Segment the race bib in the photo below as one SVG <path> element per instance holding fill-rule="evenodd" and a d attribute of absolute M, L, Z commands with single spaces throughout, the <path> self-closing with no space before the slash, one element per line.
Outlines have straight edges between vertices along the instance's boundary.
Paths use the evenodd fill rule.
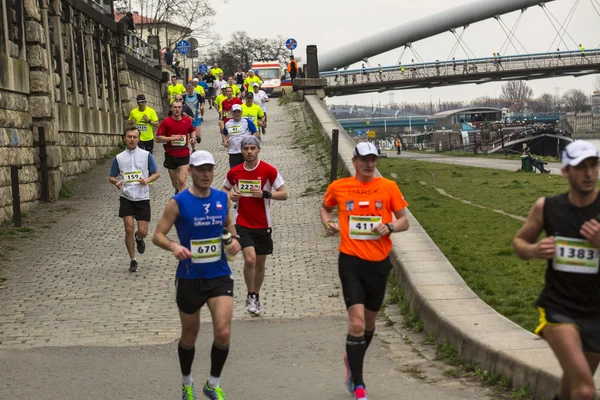
<path fill-rule="evenodd" d="M 215 238 L 192 240 L 190 242 L 190 250 L 192 254 L 192 263 L 196 264 L 209 263 L 221 260 L 221 237 L 217 237 Z"/>
<path fill-rule="evenodd" d="M 382 222 L 382 216 L 349 216 L 349 235 L 351 239 L 360 240 L 380 240 L 380 236 L 377 232 L 372 232 L 373 227 Z"/>
<path fill-rule="evenodd" d="M 228 119 L 232 117 L 232 113 L 230 109 L 229 111 L 225 111 L 224 115 L 226 119 L 227 117 Z"/>
<path fill-rule="evenodd" d="M 258 180 L 239 180 L 238 183 L 239 188 L 241 195 L 241 196 L 248 197 L 252 197 L 252 189 L 254 188 L 261 189 L 261 181 L 260 179 Z"/>
<path fill-rule="evenodd" d="M 229 135 L 239 135 L 242 133 L 242 129 L 241 125 L 233 125 L 227 128 L 227 130 Z"/>
<path fill-rule="evenodd" d="M 136 127 L 140 133 L 145 132 L 147 132 L 148 129 L 147 124 L 137 124 Z"/>
<path fill-rule="evenodd" d="M 133 171 L 123 172 L 124 182 L 124 183 L 129 184 L 139 184 L 140 179 L 144 176 L 142 176 L 142 171 L 140 170 L 135 170 L 137 171 Z"/>
<path fill-rule="evenodd" d="M 591 245 L 586 239 L 559 237 L 558 235 L 555 239 L 556 243 L 556 254 L 553 260 L 553 266 L 555 270 L 565 272 L 585 274 L 597 274 L 599 270 L 600 250 L 591 246 Z"/>
<path fill-rule="evenodd" d="M 184 135 L 183 139 L 178 140 L 174 140 L 170 142 L 172 146 L 185 146 L 186 144 L 186 138 Z"/>

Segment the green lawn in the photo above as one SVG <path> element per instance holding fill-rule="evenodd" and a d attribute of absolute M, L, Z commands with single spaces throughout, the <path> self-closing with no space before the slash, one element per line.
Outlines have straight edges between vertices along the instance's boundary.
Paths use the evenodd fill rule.
<path fill-rule="evenodd" d="M 542 288 L 546 263 L 540 260 L 524 261 L 516 257 L 512 250 L 511 241 L 522 224 L 519 220 L 497 213 L 492 210 L 502 210 L 511 214 L 525 217 L 537 198 L 566 191 L 568 186 L 564 177 L 487 169 L 396 159 L 385 159 L 380 161 L 378 167 L 383 176 L 393 179 L 391 173 L 397 174 L 396 180 L 409 204 L 411 211 L 466 282 L 482 299 L 499 312 L 526 329 L 533 330 L 537 325 L 538 316 L 534 304 Z M 440 188 L 449 194 L 462 200 L 466 200 L 486 208 L 475 207 L 440 194 L 435 188 Z"/>

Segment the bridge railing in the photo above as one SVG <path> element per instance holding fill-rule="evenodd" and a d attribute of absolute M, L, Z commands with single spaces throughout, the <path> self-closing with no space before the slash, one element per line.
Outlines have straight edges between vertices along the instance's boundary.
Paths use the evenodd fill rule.
<path fill-rule="evenodd" d="M 320 76 L 327 79 L 328 86 L 359 84 L 373 82 L 418 79 L 494 72 L 498 71 L 533 70 L 546 67 L 593 64 L 600 63 L 600 49 L 591 49 L 584 52 L 578 51 L 571 51 L 494 57 L 430 62 L 393 66 L 321 72 Z"/>
<path fill-rule="evenodd" d="M 136 58 L 152 66 L 156 66 L 159 63 L 154 53 L 156 50 L 156 46 L 150 44 L 143 40 L 135 33 L 131 31 L 127 31 L 127 33 L 124 39 L 124 43 L 127 53 Z"/>

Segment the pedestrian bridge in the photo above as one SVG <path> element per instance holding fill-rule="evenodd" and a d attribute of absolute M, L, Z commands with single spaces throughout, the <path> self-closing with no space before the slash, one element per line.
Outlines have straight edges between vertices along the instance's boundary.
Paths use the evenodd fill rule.
<path fill-rule="evenodd" d="M 404 89 L 429 88 L 465 84 L 481 84 L 495 81 L 524 80 L 569 76 L 576 77 L 600 72 L 600 49 L 568 51 L 454 60 L 429 62 L 370 68 L 321 72 L 319 77 L 327 79 L 326 96 L 336 96 Z"/>

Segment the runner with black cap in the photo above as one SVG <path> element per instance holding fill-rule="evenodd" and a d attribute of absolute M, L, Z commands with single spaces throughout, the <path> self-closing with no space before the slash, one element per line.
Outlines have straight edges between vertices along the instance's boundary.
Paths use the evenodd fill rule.
<path fill-rule="evenodd" d="M 407 231 L 409 224 L 405 209 L 408 205 L 396 183 L 388 179 L 376 176 L 378 156 L 377 150 L 373 144 L 361 141 L 354 149 L 352 161 L 355 171 L 355 176 L 336 180 L 329 185 L 320 208 L 320 216 L 327 235 L 340 234 L 339 258 L 338 269 L 349 320 L 344 359 L 346 370 L 346 387 L 357 400 L 367 400 L 365 385 L 363 378 L 363 365 L 365 354 L 374 334 L 376 320 L 384 299 L 388 276 L 392 268 L 389 256 L 392 246 L 390 235 L 395 232 Z M 339 222 L 333 221 L 332 211 L 338 206 Z"/>
<path fill-rule="evenodd" d="M 270 200 L 286 200 L 288 195 L 283 178 L 276 168 L 259 158 L 260 150 L 260 139 L 252 135 L 245 135 L 241 141 L 241 151 L 245 161 L 229 170 L 222 189 L 229 193 L 230 199 L 238 204 L 237 213 L 235 221 L 237 231 L 240 236 L 240 241 L 244 258 L 244 276 L 248 292 L 246 303 L 246 311 L 254 316 L 262 315 L 262 307 L 259 293 L 264 281 L 266 257 L 273 252 L 272 229 L 270 210 Z"/>
<path fill-rule="evenodd" d="M 131 126 L 135 125 L 140 133 L 140 136 L 138 144 L 139 147 L 153 154 L 154 136 L 154 127 L 159 127 L 159 120 L 155 110 L 147 106 L 146 98 L 144 94 L 139 94 L 136 99 L 138 105 L 139 106 L 131 110 L 128 121 Z"/>
<path fill-rule="evenodd" d="M 227 193 L 211 187 L 214 177 L 215 162 L 211 153 L 200 149 L 190 156 L 188 171 L 192 179 L 192 186 L 176 195 L 168 201 L 154 234 L 153 243 L 158 246 L 173 253 L 174 257 L 179 261 L 176 274 L 176 300 L 179 311 L 182 329 L 178 347 L 179 362 L 182 374 L 182 400 L 196 400 L 195 391 L 191 372 L 195 351 L 195 346 L 200 328 L 200 310 L 206 303 L 212 317 L 214 338 L 210 357 L 211 363 L 210 374 L 203 388 L 204 396 L 214 400 L 225 400 L 225 395 L 220 385 L 220 377 L 229 352 L 231 325 L 233 310 L 233 297 L 234 283 L 231 269 L 227 261 L 225 252 L 233 256 L 240 251 L 239 237 L 229 215 L 229 201 Z M 225 227 L 235 239 L 226 249 L 222 241 L 222 234 Z M 173 226 L 176 227 L 179 243 L 170 240 L 167 235 Z"/>
<path fill-rule="evenodd" d="M 530 210 L 526 221 L 513 240 L 514 251 L 522 259 L 547 259 L 547 267 L 545 275 L 545 285 L 537 302 L 540 323 L 535 332 L 549 343 L 563 370 L 559 392 L 555 399 L 593 399 L 595 391 L 593 376 L 600 361 L 600 221 L 600 199 L 597 188 L 599 152 L 593 144 L 579 140 L 568 144 L 562 154 L 562 174 L 569 182 L 568 192 L 551 197 L 540 197 Z M 542 230 L 546 235 L 545 239 L 537 240 Z"/>

